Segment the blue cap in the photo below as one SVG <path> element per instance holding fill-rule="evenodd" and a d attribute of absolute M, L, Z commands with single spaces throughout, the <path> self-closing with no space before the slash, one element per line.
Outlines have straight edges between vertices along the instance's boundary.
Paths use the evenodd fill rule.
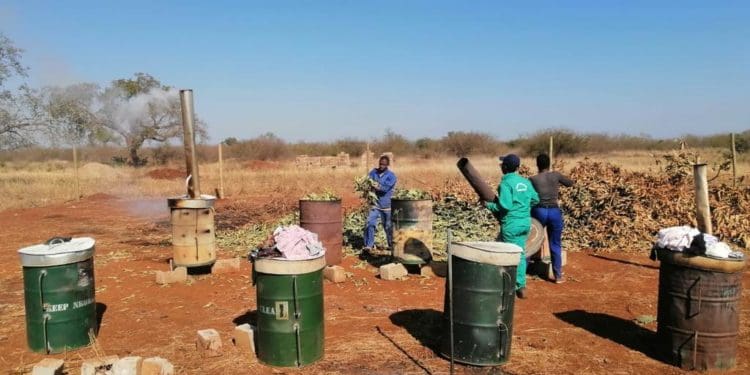
<path fill-rule="evenodd" d="M 517 155 L 513 154 L 508 154 L 501 158 L 501 163 L 511 169 L 518 168 L 520 165 L 520 159 Z"/>

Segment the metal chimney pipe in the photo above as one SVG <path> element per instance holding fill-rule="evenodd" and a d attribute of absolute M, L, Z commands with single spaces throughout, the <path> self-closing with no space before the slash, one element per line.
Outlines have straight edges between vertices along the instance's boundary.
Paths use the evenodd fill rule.
<path fill-rule="evenodd" d="M 200 185 L 195 145 L 194 120 L 193 93 L 189 88 L 188 90 L 180 90 L 180 98 L 182 119 L 184 135 L 184 145 L 186 160 L 186 170 L 189 178 L 187 184 L 187 193 L 190 198 L 201 198 Z"/>

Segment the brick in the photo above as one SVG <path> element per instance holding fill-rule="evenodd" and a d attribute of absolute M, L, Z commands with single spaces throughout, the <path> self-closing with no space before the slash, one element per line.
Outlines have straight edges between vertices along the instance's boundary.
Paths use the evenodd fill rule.
<path fill-rule="evenodd" d="M 255 358 L 255 340 L 254 342 L 255 327 L 249 324 L 245 323 L 236 327 L 233 333 L 233 342 L 236 347 L 244 351 L 248 351 L 251 355 L 251 357 Z"/>
<path fill-rule="evenodd" d="M 150 357 L 142 361 L 141 370 L 141 375 L 174 375 L 175 371 L 173 365 L 166 359 L 159 357 Z"/>
<path fill-rule="evenodd" d="M 214 357 L 221 356 L 221 352 L 222 342 L 219 333 L 214 329 L 206 329 L 197 331 L 196 345 L 198 350 L 203 356 L 208 357 Z"/>
<path fill-rule="evenodd" d="M 229 273 L 236 272 L 240 270 L 240 258 L 233 258 L 229 259 L 221 259 L 217 260 L 212 267 L 211 272 L 216 274 Z"/>
<path fill-rule="evenodd" d="M 181 282 L 187 282 L 187 269 L 184 267 L 178 267 L 171 271 L 155 271 L 156 279 L 156 283 L 161 285 Z"/>
<path fill-rule="evenodd" d="M 408 276 L 408 272 L 402 264 L 398 263 L 390 263 L 380 267 L 380 275 L 381 279 L 386 280 L 397 280 L 404 277 Z"/>
<path fill-rule="evenodd" d="M 330 281 L 336 283 L 340 283 L 346 281 L 346 273 L 343 267 L 336 265 L 332 266 L 329 266 L 324 269 L 323 273 L 325 278 Z"/>
<path fill-rule="evenodd" d="M 101 358 L 89 359 L 84 361 L 81 366 L 81 375 L 112 375 L 112 370 L 113 364 L 118 360 L 118 356 L 109 356 Z"/>
<path fill-rule="evenodd" d="M 141 375 L 142 357 L 136 356 L 130 356 L 128 357 L 120 358 L 113 364 L 112 371 L 113 375 Z"/>
<path fill-rule="evenodd" d="M 63 369 L 64 361 L 60 359 L 49 358 L 45 358 L 33 366 L 32 375 L 58 375 L 63 373 L 62 371 Z"/>

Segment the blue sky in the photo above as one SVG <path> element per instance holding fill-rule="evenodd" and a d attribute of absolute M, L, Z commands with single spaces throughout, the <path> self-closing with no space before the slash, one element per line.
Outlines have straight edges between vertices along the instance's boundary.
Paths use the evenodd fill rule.
<path fill-rule="evenodd" d="M 439 137 L 452 130 L 483 131 L 507 140 L 545 128 L 564 127 L 583 132 L 645 134 L 660 138 L 750 130 L 750 2 L 744 1 L 452 1 L 122 1 L 9 1 L 0 2 L 0 30 L 26 50 L 24 57 L 34 86 L 88 81 L 102 84 L 140 72 L 149 73 L 168 85 L 194 89 L 196 110 L 209 124 L 209 132 L 214 142 L 231 136 L 244 139 L 270 131 L 289 141 L 379 137 L 389 128 L 410 138 Z"/>

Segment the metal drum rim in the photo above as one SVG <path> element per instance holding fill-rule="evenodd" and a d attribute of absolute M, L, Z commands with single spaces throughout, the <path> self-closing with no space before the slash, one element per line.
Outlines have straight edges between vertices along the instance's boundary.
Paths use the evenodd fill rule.
<path fill-rule="evenodd" d="M 514 244 L 502 242 L 482 241 L 468 241 L 466 242 L 454 242 L 450 244 L 453 256 L 469 261 L 484 264 L 503 266 L 515 266 L 519 265 L 522 249 Z M 509 247 L 511 251 L 489 251 L 471 244 L 480 244 L 478 243 L 491 244 L 503 244 L 500 246 Z"/>
<path fill-rule="evenodd" d="M 326 265 L 325 255 L 323 254 L 318 257 L 312 259 L 300 260 L 293 260 L 273 258 L 264 258 L 258 259 L 253 263 L 254 271 L 258 273 L 281 275 L 297 275 L 315 272 L 322 270 Z"/>
<path fill-rule="evenodd" d="M 26 247 L 18 250 L 21 264 L 24 267 L 42 267 L 63 265 L 81 262 L 89 259 L 93 257 L 95 250 L 95 239 L 87 237 L 73 238 L 73 240 L 84 240 L 86 245 L 90 242 L 90 247 L 77 250 L 54 253 L 50 254 L 35 253 L 30 250 L 47 246 L 56 246 L 43 244 Z M 66 241 L 66 244 L 71 243 Z"/>
<path fill-rule="evenodd" d="M 216 197 L 214 196 L 202 194 L 200 198 L 191 198 L 187 196 L 181 196 L 168 198 L 168 207 L 175 209 L 202 209 L 209 208 L 213 207 L 216 199 Z"/>
<path fill-rule="evenodd" d="M 738 260 L 722 260 L 699 256 L 689 256 L 681 252 L 677 252 L 666 249 L 656 249 L 658 260 L 663 263 L 679 267 L 684 267 L 706 272 L 716 272 L 730 274 L 743 272 L 746 266 L 746 259 Z"/>

